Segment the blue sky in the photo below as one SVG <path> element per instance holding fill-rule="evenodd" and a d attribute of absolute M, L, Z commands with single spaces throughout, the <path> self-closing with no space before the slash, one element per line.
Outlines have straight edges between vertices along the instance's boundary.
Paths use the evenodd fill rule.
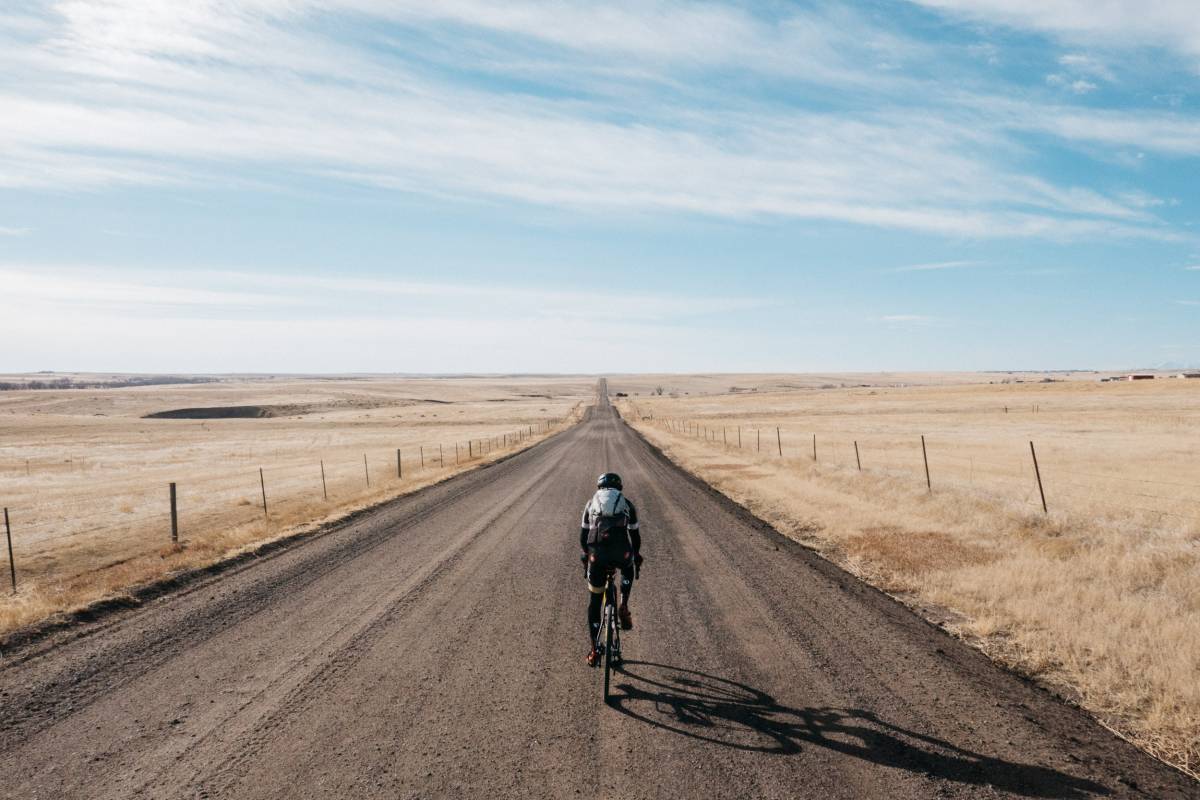
<path fill-rule="evenodd" d="M 1200 362 L 1200 21 L 1193 0 L 933 0 L 845 3 L 526 2 L 334 0 L 10 2 L 0 20 L 0 370 L 375 372 L 548 372 L 1102 368 Z"/>

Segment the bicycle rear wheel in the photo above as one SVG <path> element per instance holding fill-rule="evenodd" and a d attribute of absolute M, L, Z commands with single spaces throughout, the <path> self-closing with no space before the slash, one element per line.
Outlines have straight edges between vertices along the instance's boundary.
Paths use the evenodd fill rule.
<path fill-rule="evenodd" d="M 605 620 L 606 638 L 604 653 L 604 702 L 608 704 L 610 696 L 610 678 L 613 665 L 613 630 L 615 626 L 613 607 L 609 606 L 606 610 Z"/>

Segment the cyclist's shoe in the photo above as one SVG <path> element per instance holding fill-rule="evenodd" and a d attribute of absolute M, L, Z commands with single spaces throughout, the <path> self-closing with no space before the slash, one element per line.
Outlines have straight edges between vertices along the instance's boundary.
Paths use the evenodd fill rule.
<path fill-rule="evenodd" d="M 589 667 L 597 667 L 601 662 L 600 652 L 594 647 L 590 649 L 590 650 L 586 658 L 586 662 Z"/>
<path fill-rule="evenodd" d="M 618 616 L 620 621 L 621 629 L 626 631 L 633 629 L 633 621 L 631 613 L 627 605 L 622 605 L 618 610 Z"/>

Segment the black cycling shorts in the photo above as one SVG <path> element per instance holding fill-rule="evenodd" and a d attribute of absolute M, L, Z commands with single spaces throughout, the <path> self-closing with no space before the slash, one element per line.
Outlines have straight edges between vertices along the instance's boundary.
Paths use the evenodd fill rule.
<path fill-rule="evenodd" d="M 602 593 L 607 577 L 615 570 L 621 570 L 623 578 L 632 579 L 634 574 L 633 553 L 629 552 L 606 553 L 592 549 L 588 553 L 587 576 L 589 588 L 592 592 L 598 594 Z"/>

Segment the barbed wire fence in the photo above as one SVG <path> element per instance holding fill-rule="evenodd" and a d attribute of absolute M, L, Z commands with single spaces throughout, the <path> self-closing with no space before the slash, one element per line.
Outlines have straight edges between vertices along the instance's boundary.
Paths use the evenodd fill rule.
<path fill-rule="evenodd" d="M 581 409 L 578 405 L 565 415 L 460 440 L 409 444 L 399 448 L 362 447 L 361 454 L 347 455 L 347 444 L 327 448 L 342 452 L 329 459 L 317 451 L 302 460 L 294 456 L 280 464 L 281 450 L 242 453 L 227 457 L 228 468 L 221 476 L 150 484 L 147 476 L 134 469 L 123 475 L 95 475 L 104 481 L 103 493 L 89 493 L 87 510 L 63 512 L 72 502 L 67 491 L 54 490 L 50 499 L 2 506 L 10 593 L 19 594 L 25 577 L 41 581 L 65 579 L 84 562 L 97 569 L 141 555 L 166 552 L 201 543 L 224 532 L 258 526 L 263 539 L 299 523 L 310 522 L 359 503 L 401 493 L 406 485 L 420 487 L 464 468 L 517 452 L 570 425 Z M 96 464 L 85 459 L 38 460 L 23 458 L 0 467 L 10 477 L 25 478 L 74 472 L 97 472 Z"/>
<path fill-rule="evenodd" d="M 635 414 L 673 436 L 701 442 L 715 448 L 776 461 L 808 463 L 822 467 L 907 480 L 931 494 L 943 489 L 983 493 L 1012 501 L 1048 516 L 1057 511 L 1101 513 L 1114 517 L 1135 514 L 1200 527 L 1200 485 L 1128 474 L 1107 474 L 1071 464 L 1055 448 L 1039 446 L 1036 440 L 1021 439 L 997 445 L 915 433 L 905 436 L 893 432 L 858 435 L 844 433 L 802 431 L 758 419 L 744 423 L 726 418 L 717 421 L 700 418 L 655 418 L 631 404 Z"/>

